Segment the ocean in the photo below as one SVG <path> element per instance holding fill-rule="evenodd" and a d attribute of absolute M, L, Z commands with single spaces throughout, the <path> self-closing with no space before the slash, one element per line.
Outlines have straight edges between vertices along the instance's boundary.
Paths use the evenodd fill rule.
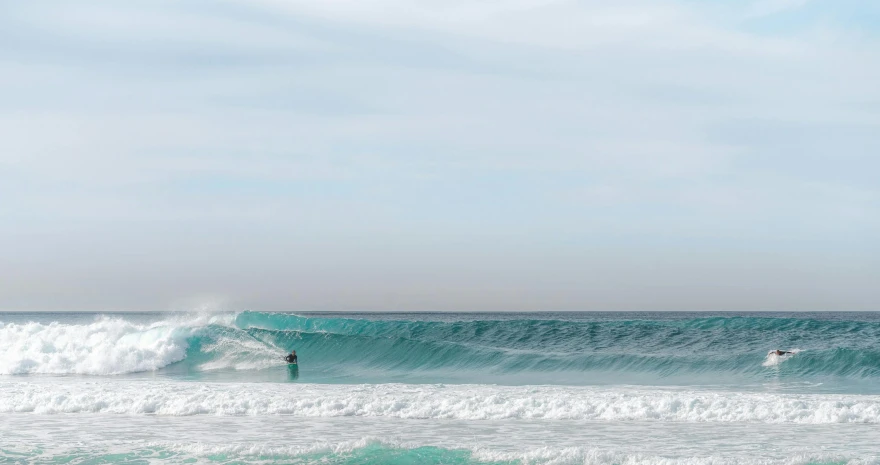
<path fill-rule="evenodd" d="M 618 313 L 271 313 L 248 311 L 233 313 L 0 313 L 0 463 L 21 464 L 177 463 L 238 464 L 880 464 L 880 313 Z M 300 365 L 290 368 L 281 358 L 296 349 Z M 767 353 L 774 348 L 794 352 L 781 356 Z"/>

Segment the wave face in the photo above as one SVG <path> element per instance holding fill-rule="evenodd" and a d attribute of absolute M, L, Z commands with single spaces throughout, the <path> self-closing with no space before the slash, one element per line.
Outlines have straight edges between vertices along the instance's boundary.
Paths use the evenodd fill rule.
<path fill-rule="evenodd" d="M 238 372 L 255 379 L 270 378 L 286 368 L 279 358 L 288 350 L 297 349 L 301 365 L 299 381 L 330 382 L 415 382 L 541 384 L 703 384 L 788 382 L 832 386 L 876 386 L 880 373 L 880 314 L 817 314 L 799 318 L 750 314 L 706 317 L 692 314 L 421 314 L 299 315 L 253 312 L 207 316 L 101 316 L 83 321 L 22 321 L 0 321 L 0 374 L 57 374 L 112 375 L 149 372 L 212 379 Z M 797 353 L 778 357 L 767 352 L 780 347 Z"/>

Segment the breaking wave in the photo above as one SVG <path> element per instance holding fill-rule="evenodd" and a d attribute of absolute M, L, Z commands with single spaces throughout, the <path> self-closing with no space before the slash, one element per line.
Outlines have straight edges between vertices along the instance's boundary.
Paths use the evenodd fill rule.
<path fill-rule="evenodd" d="M 169 370 L 197 371 L 278 369 L 280 355 L 293 348 L 299 352 L 303 368 L 332 380 L 400 381 L 439 380 L 456 383 L 456 375 L 481 376 L 480 383 L 518 374 L 554 374 L 554 378 L 579 384 L 594 384 L 597 380 L 626 381 L 686 377 L 706 380 L 724 378 L 761 382 L 769 379 L 802 381 L 832 377 L 862 380 L 880 378 L 880 321 L 820 320 L 785 318 L 727 317 L 646 320 L 584 319 L 476 319 L 457 321 L 426 321 L 422 319 L 360 319 L 251 312 L 206 316 L 182 316 L 150 322 L 136 322 L 125 316 L 103 316 L 80 323 L 0 322 L 0 374 L 57 374 L 108 375 Z M 767 349 L 800 347 L 799 353 L 779 358 L 767 355 Z"/>

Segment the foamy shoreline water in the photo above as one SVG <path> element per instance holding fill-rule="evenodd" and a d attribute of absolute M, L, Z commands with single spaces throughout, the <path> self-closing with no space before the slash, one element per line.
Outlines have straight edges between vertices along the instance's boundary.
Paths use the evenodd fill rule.
<path fill-rule="evenodd" d="M 549 465 L 657 463 L 680 464 L 877 464 L 876 436 L 880 430 L 876 424 L 786 425 L 731 423 L 717 424 L 556 420 L 426 420 L 356 417 L 301 418 L 292 416 L 196 417 L 141 416 L 125 417 L 83 413 L 75 415 L 7 415 L 0 427 L 0 436 L 8 443 L 16 439 L 18 444 L 6 450 L 33 459 L 36 463 L 107 458 L 119 461 L 121 456 L 137 463 L 252 463 L 423 463 L 463 464 L 492 463 Z M 756 454 L 755 444 L 765 443 L 772 436 L 774 446 Z M 824 445 L 814 445 L 820 437 Z"/>
<path fill-rule="evenodd" d="M 634 421 L 805 423 L 880 423 L 880 396 L 774 393 L 755 393 L 622 387 L 443 385 L 380 384 L 376 385 L 335 385 L 264 383 L 204 383 L 182 382 L 65 380 L 61 382 L 41 383 L 0 381 L 0 413 L 28 412 L 38 414 L 77 413 L 81 412 L 123 414 L 186 415 L 292 415 L 306 417 L 360 416 L 414 419 L 548 419 Z"/>

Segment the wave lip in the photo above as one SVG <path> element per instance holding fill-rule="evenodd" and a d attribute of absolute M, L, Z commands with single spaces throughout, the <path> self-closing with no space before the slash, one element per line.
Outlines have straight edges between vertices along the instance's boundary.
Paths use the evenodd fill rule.
<path fill-rule="evenodd" d="M 297 385 L 295 392 L 287 384 L 179 383 L 168 382 L 40 383 L 0 382 L 0 413 L 26 412 L 40 414 L 82 413 L 145 414 L 179 416 L 188 415 L 290 415 L 302 417 L 386 417 L 408 419 L 451 419 L 474 420 L 533 419 L 619 421 L 739 422 L 819 424 L 838 423 L 880 423 L 880 396 L 850 395 L 817 395 L 624 388 L 563 387 L 559 386 L 510 387 L 483 385 Z"/>

